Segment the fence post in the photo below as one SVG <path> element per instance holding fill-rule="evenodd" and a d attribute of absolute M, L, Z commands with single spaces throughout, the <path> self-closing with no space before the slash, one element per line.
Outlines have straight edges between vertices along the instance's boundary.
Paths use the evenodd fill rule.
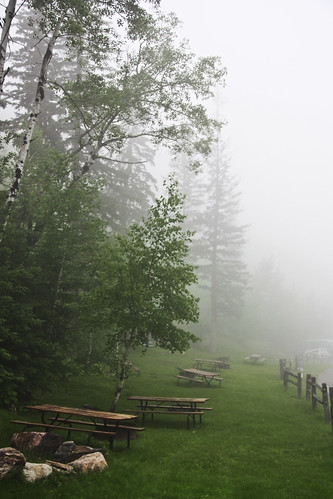
<path fill-rule="evenodd" d="M 283 381 L 286 392 L 288 389 L 288 372 L 286 366 L 283 371 Z"/>
<path fill-rule="evenodd" d="M 306 374 L 306 399 L 308 402 L 311 398 L 311 374 Z"/>
<path fill-rule="evenodd" d="M 281 380 L 284 379 L 284 369 L 286 366 L 286 359 L 281 359 L 279 360 L 280 368 L 280 378 Z"/>
<path fill-rule="evenodd" d="M 297 393 L 299 398 L 301 398 L 302 386 L 302 373 L 300 372 L 298 372 L 297 377 Z"/>
<path fill-rule="evenodd" d="M 333 387 L 329 387 L 329 391 L 330 405 L 331 420 L 332 430 L 333 432 Z"/>
<path fill-rule="evenodd" d="M 317 400 L 316 399 L 316 377 L 312 377 L 311 380 L 311 390 L 312 404 L 312 408 L 315 409 L 316 407 Z"/>
<path fill-rule="evenodd" d="M 328 400 L 327 384 L 326 383 L 322 383 L 322 397 L 324 410 L 325 416 L 325 420 L 328 424 L 330 421 L 330 416 Z"/>
<path fill-rule="evenodd" d="M 298 356 L 295 356 L 295 369 L 298 370 L 299 368 L 299 361 Z"/>

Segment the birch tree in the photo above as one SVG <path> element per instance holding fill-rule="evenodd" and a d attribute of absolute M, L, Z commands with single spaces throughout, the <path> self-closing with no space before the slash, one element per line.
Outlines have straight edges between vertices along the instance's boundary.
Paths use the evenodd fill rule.
<path fill-rule="evenodd" d="M 80 155 L 80 163 L 73 175 L 75 179 L 79 179 L 93 168 L 94 162 L 98 159 L 113 160 L 126 143 L 144 136 L 149 138 L 155 146 L 162 144 L 170 148 L 174 154 L 181 152 L 188 155 L 190 167 L 196 168 L 203 156 L 209 154 L 216 130 L 221 124 L 210 117 L 202 102 L 212 96 L 212 90 L 217 83 L 223 82 L 226 71 L 218 57 L 208 57 L 196 58 L 191 52 L 186 42 L 177 42 L 177 29 L 180 22 L 173 14 L 147 19 L 142 28 L 138 28 L 132 36 L 132 40 L 123 47 L 122 59 L 117 59 L 117 64 L 106 74 L 99 74 L 95 71 L 89 71 L 74 82 L 60 89 L 63 93 L 63 101 L 68 111 L 68 120 L 75 124 L 75 130 L 80 130 L 77 147 L 69 152 L 74 157 Z"/>
<path fill-rule="evenodd" d="M 48 41 L 42 60 L 33 103 L 26 126 L 26 130 L 15 167 L 15 178 L 8 194 L 7 202 L 13 201 L 17 193 L 31 142 L 45 92 L 45 86 L 47 82 L 47 74 L 52 57 L 55 44 L 60 36 L 66 37 L 66 45 L 86 53 L 98 63 L 103 60 L 114 45 L 113 37 L 114 33 L 106 23 L 105 19 L 117 16 L 118 24 L 126 20 L 132 29 L 139 17 L 145 14 L 138 1 L 129 2 L 122 0 L 111 2 L 95 0 L 86 1 L 58 0 L 47 2 L 40 0 L 28 2 L 39 28 Z M 156 0 L 151 2 L 156 4 L 160 3 Z"/>
<path fill-rule="evenodd" d="M 16 0 L 9 0 L 8 4 L 5 11 L 5 15 L 2 30 L 0 44 L 0 96 L 2 96 L 5 77 L 9 70 L 9 68 L 5 69 L 5 64 L 9 37 L 11 25 L 15 14 Z"/>
<path fill-rule="evenodd" d="M 182 326 L 198 320 L 198 299 L 191 294 L 189 287 L 196 282 L 194 267 L 186 262 L 192 234 L 182 228 L 184 217 L 182 213 L 183 198 L 179 192 L 175 181 L 171 180 L 167 187 L 166 195 L 158 198 L 141 225 L 133 224 L 125 235 L 117 235 L 100 257 L 95 277 L 94 289 L 86 297 L 87 319 L 94 327 L 108 329 L 108 343 L 113 372 L 115 373 L 117 386 L 110 410 L 115 410 L 126 379 L 129 374 L 129 356 L 132 348 L 141 348 L 144 352 L 150 339 L 154 340 L 157 346 L 167 349 L 172 352 L 184 352 L 191 344 L 199 339 Z"/>

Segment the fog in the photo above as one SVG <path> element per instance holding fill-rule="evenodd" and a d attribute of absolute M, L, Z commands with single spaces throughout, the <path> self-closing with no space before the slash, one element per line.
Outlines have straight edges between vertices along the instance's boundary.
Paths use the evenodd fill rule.
<path fill-rule="evenodd" d="M 333 3 L 328 0 L 283 0 L 276 2 L 268 0 L 208 0 L 204 3 L 196 0 L 162 0 L 162 10 L 175 12 L 183 22 L 182 36 L 189 39 L 193 51 L 199 55 L 219 55 L 228 71 L 226 86 L 221 93 L 221 117 L 228 121 L 222 133 L 229 144 L 232 170 L 240 179 L 244 223 L 249 224 L 245 258 L 252 273 L 261 260 L 271 258 L 287 285 L 305 297 L 309 296 L 325 309 L 326 323 L 323 330 L 313 331 L 313 335 L 330 336 L 332 316 L 327 316 L 333 289 L 333 235 L 332 224 L 333 202 L 332 190 L 333 176 L 332 170 L 333 160 L 332 138 L 333 124 L 333 29 Z"/>

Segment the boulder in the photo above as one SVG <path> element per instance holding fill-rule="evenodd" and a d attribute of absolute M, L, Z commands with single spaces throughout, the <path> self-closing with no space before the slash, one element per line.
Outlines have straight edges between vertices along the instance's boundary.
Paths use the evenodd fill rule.
<path fill-rule="evenodd" d="M 74 441 L 67 441 L 62 443 L 56 451 L 54 455 L 55 458 L 61 461 L 69 462 L 75 460 L 84 455 L 89 454 L 96 452 L 100 452 L 104 454 L 106 449 L 94 448 L 89 446 L 81 445 L 76 445 Z"/>
<path fill-rule="evenodd" d="M 0 448 L 0 479 L 12 472 L 14 472 L 23 468 L 26 462 L 24 455 L 16 449 L 11 447 Z"/>
<path fill-rule="evenodd" d="M 71 454 L 73 454 L 76 448 L 76 445 L 74 441 L 65 441 L 57 448 L 54 454 L 55 459 L 63 460 L 67 459 Z"/>
<path fill-rule="evenodd" d="M 21 432 L 13 434 L 11 442 L 12 446 L 20 450 L 35 450 L 40 452 L 51 453 L 53 454 L 59 447 L 63 443 L 63 438 L 59 435 L 49 432 Z"/>
<path fill-rule="evenodd" d="M 90 471 L 102 471 L 108 468 L 108 465 L 102 453 L 100 452 L 96 452 L 89 454 L 85 455 L 74 461 L 70 463 L 72 467 L 76 470 L 86 473 Z"/>
<path fill-rule="evenodd" d="M 24 479 L 29 483 L 33 483 L 37 480 L 45 478 L 49 476 L 52 472 L 52 468 L 50 465 L 41 463 L 32 463 L 26 462 L 24 467 L 23 470 Z"/>

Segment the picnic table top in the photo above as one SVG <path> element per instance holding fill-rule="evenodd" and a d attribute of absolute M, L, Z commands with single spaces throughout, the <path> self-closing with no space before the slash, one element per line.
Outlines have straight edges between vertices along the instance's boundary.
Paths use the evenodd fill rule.
<path fill-rule="evenodd" d="M 211 372 L 193 368 L 190 368 L 186 369 L 181 369 L 186 373 L 193 374 L 195 375 L 207 377 L 218 377 L 219 375 L 219 374 L 215 372 Z"/>
<path fill-rule="evenodd" d="M 199 362 L 216 363 L 221 363 L 225 361 L 226 360 L 218 359 L 194 359 L 194 360 Z"/>
<path fill-rule="evenodd" d="M 162 402 L 172 402 L 195 403 L 203 403 L 209 400 L 209 398 L 200 398 L 178 397 L 171 397 L 149 396 L 130 396 L 129 395 L 128 400 L 134 400 L 138 401 L 145 400 L 143 401 Z"/>
<path fill-rule="evenodd" d="M 99 418 L 112 421 L 118 421 L 136 419 L 137 417 L 136 415 L 124 414 L 117 413 L 97 410 L 76 408 L 68 407 L 64 406 L 60 406 L 49 404 L 41 404 L 43 405 L 25 406 L 26 409 L 35 410 L 41 412 L 49 412 L 66 414 L 76 416 L 88 417 L 95 418 Z"/>

